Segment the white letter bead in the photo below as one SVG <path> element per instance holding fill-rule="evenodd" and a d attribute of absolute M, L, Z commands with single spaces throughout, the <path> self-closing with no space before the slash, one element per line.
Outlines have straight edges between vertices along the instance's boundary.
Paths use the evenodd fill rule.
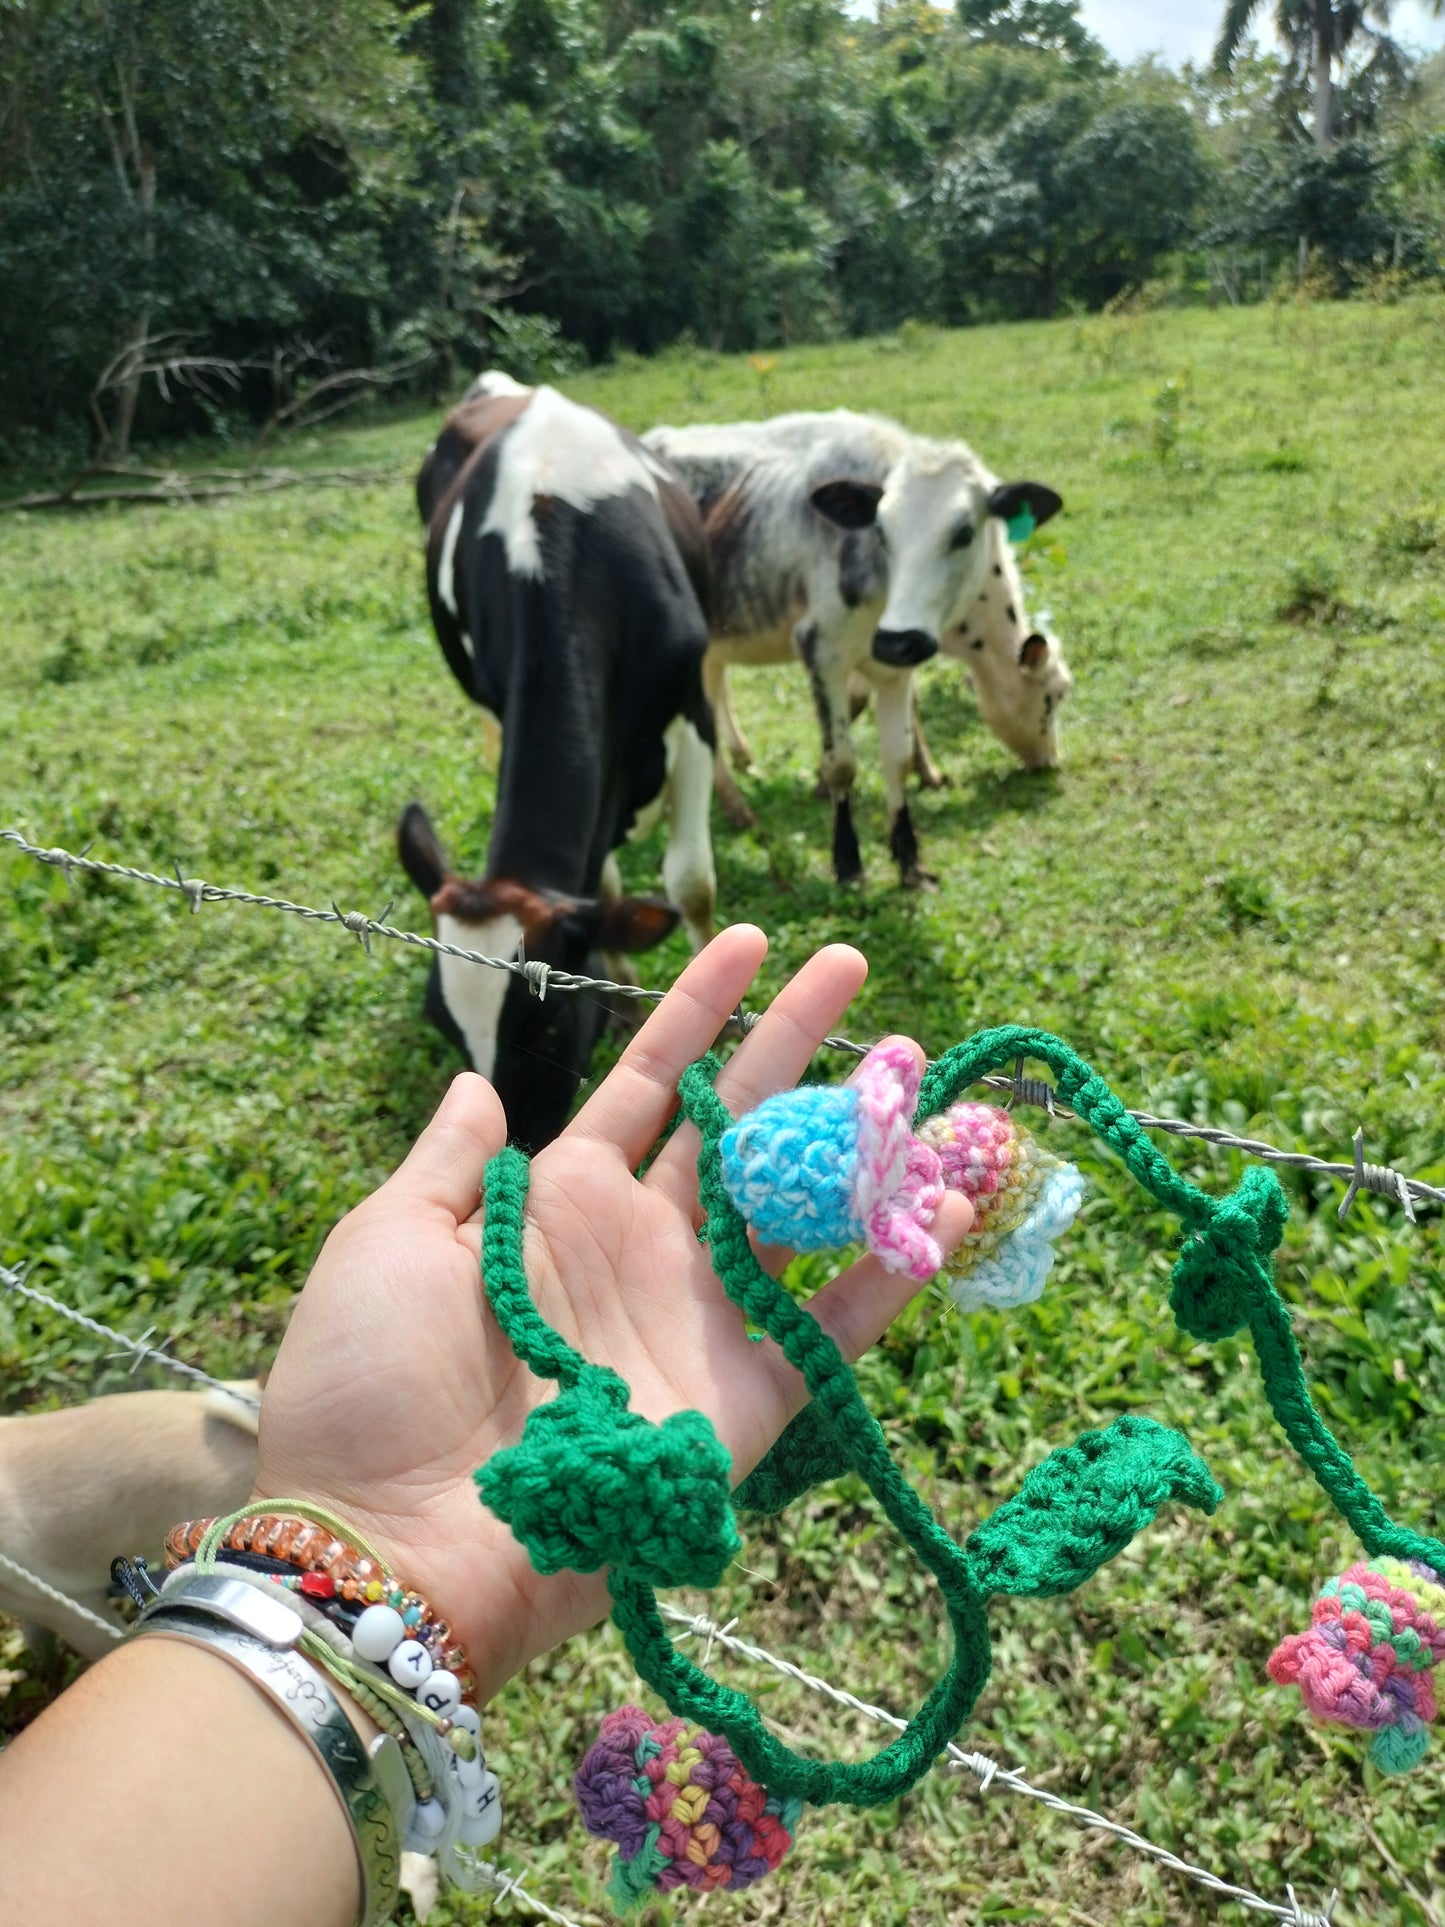
<path fill-rule="evenodd" d="M 425 1840 L 432 1840 L 438 1837 L 445 1828 L 446 1820 L 445 1810 L 440 1802 L 433 1798 L 416 1804 L 412 1821 L 412 1832 Z"/>
<path fill-rule="evenodd" d="M 429 1710 L 443 1717 L 452 1715 L 461 1702 L 461 1686 L 456 1676 L 447 1670 L 439 1669 L 433 1671 L 417 1694 L 418 1702 Z"/>
<path fill-rule="evenodd" d="M 488 1775 L 485 1759 L 480 1750 L 469 1760 L 452 1753 L 448 1760 L 448 1767 L 459 1786 L 465 1789 L 479 1785 Z"/>
<path fill-rule="evenodd" d="M 496 1838 L 501 1829 L 502 1813 L 499 1782 L 494 1774 L 487 1772 L 479 1786 L 464 1789 L 461 1796 L 463 1818 L 460 1831 L 463 1842 L 472 1847 L 484 1846 Z"/>
<path fill-rule="evenodd" d="M 481 1732 L 481 1716 L 474 1707 L 462 1704 L 450 1716 L 453 1725 L 463 1727 L 479 1737 Z"/>
<path fill-rule="evenodd" d="M 400 1613 L 390 1606 L 376 1603 L 366 1608 L 358 1617 L 352 1636 L 353 1649 L 359 1657 L 380 1664 L 386 1662 L 397 1647 L 406 1637 L 406 1628 Z"/>
<path fill-rule="evenodd" d="M 430 1655 L 422 1642 L 407 1637 L 391 1653 L 386 1662 L 387 1670 L 398 1685 L 414 1690 L 427 1681 L 433 1669 Z"/>

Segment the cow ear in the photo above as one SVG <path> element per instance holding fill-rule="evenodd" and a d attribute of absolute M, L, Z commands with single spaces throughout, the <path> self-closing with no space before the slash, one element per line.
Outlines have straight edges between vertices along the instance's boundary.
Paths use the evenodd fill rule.
<path fill-rule="evenodd" d="M 1055 491 L 1044 485 L 1029 480 L 998 485 L 989 500 L 989 514 L 1001 517 L 1010 527 L 1010 540 L 1022 540 L 1053 517 L 1063 506 L 1062 499 Z"/>
<path fill-rule="evenodd" d="M 1049 646 L 1047 638 L 1038 633 L 1033 633 L 1026 638 L 1020 648 L 1018 660 L 1021 667 L 1030 670 L 1035 670 L 1042 666 L 1047 659 Z"/>
<path fill-rule="evenodd" d="M 825 518 L 847 531 L 860 530 L 875 523 L 878 504 L 883 492 L 881 485 L 850 479 L 838 479 L 823 483 L 812 490 L 810 498 L 815 509 Z"/>
<path fill-rule="evenodd" d="M 397 835 L 398 851 L 402 866 L 408 877 L 428 901 L 442 888 L 448 873 L 445 854 L 426 811 L 417 801 L 406 806 L 399 823 Z"/>
<path fill-rule="evenodd" d="M 681 919 L 681 909 L 661 897 L 601 898 L 579 904 L 574 912 L 587 934 L 589 947 L 634 953 L 650 950 L 673 933 Z"/>

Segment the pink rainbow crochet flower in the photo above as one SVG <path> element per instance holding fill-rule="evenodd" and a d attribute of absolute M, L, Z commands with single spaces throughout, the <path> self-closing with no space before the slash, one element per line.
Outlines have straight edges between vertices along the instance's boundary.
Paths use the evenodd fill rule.
<path fill-rule="evenodd" d="M 1353 1565 L 1342 1575 L 1327 1582 L 1315 1602 L 1310 1630 L 1285 1637 L 1268 1662 L 1269 1676 L 1281 1685 L 1298 1685 L 1308 1709 L 1318 1720 L 1375 1731 L 1370 1757 L 1383 1772 L 1401 1772 L 1416 1764 L 1428 1748 L 1426 1726 L 1437 1714 L 1432 1669 L 1445 1658 L 1445 1590 L 1433 1568 L 1422 1563 L 1382 1558 Z"/>

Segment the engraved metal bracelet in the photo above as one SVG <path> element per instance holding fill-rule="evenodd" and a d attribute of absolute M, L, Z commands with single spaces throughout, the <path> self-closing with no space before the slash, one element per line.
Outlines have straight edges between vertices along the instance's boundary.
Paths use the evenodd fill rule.
<path fill-rule="evenodd" d="M 256 1682 L 292 1723 L 327 1773 L 351 1826 L 361 1869 L 361 1927 L 381 1927 L 392 1915 L 399 1892 L 401 1822 L 413 1795 L 397 1742 L 385 1733 L 366 1746 L 322 1673 L 294 1648 L 303 1624 L 289 1608 L 267 1599 L 253 1588 L 220 1577 L 196 1575 L 183 1587 L 172 1589 L 142 1615 L 130 1637 L 162 1636 L 205 1647 Z"/>

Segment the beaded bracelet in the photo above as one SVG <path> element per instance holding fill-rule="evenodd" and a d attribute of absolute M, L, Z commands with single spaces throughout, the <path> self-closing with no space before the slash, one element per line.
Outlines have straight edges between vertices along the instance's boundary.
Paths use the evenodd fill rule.
<path fill-rule="evenodd" d="M 475 1689 L 465 1650 L 423 1598 L 389 1574 L 379 1554 L 331 1514 L 291 1500 L 275 1515 L 240 1512 L 218 1519 L 184 1522 L 166 1535 L 167 1591 L 191 1571 L 203 1575 L 219 1571 L 285 1598 L 307 1627 L 299 1646 L 399 1741 L 414 1795 L 399 1822 L 407 1849 L 437 1856 L 443 1873 L 453 1884 L 472 1889 L 480 1876 L 469 1855 L 495 1837 L 501 1821 L 500 1787 L 482 1752 L 480 1715 L 469 1699 Z"/>
<path fill-rule="evenodd" d="M 367 1617 L 367 1608 L 382 1608 L 363 1635 L 362 1656 L 385 1662 L 398 1645 L 407 1639 L 425 1648 L 431 1668 L 448 1673 L 459 1683 L 459 1700 L 471 1698 L 476 1686 L 464 1646 L 454 1640 L 452 1628 L 422 1597 L 385 1571 L 381 1561 L 334 1534 L 329 1528 L 291 1512 L 246 1515 L 226 1521 L 215 1552 L 223 1560 L 227 1554 L 278 1562 L 295 1576 L 278 1581 L 326 1610 L 332 1604 L 356 1609 L 358 1628 Z M 168 1570 L 195 1558 L 203 1542 L 221 1521 L 206 1519 L 179 1523 L 168 1534 L 164 1546 Z M 366 1651 L 367 1645 L 381 1646 L 384 1633 L 393 1633 L 384 1653 Z"/>

